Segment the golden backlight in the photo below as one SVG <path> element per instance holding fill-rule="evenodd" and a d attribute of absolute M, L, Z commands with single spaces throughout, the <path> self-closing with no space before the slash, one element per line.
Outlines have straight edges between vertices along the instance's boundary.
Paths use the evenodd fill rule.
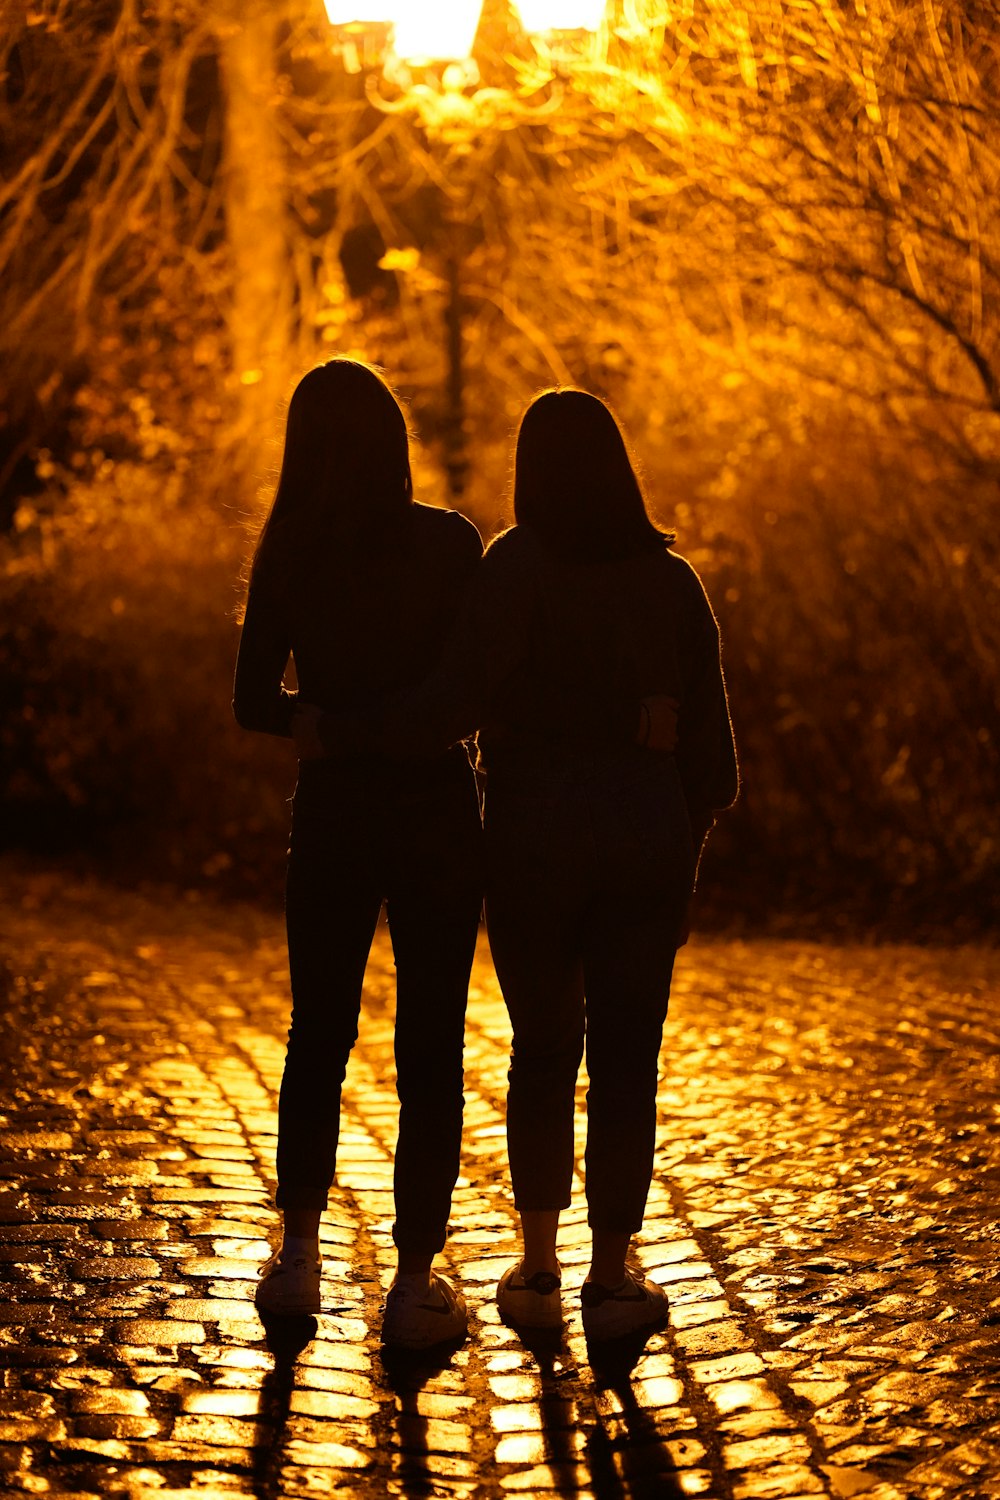
<path fill-rule="evenodd" d="M 396 56 L 408 62 L 460 61 L 470 57 L 482 7 L 482 0 L 456 0 L 446 5 L 427 4 L 425 0 L 325 0 L 329 21 L 336 26 L 388 25 L 392 27 L 392 49 Z M 531 35 L 566 30 L 597 30 L 606 11 L 606 0 L 521 0 L 515 6 L 525 30 Z"/>
<path fill-rule="evenodd" d="M 462 60 L 470 56 L 482 6 L 480 0 L 470 0 L 438 6 L 427 4 L 427 0 L 403 0 L 393 6 L 395 25 L 393 46 L 397 56 L 408 61 L 433 60 Z"/>
<path fill-rule="evenodd" d="M 516 0 L 515 7 L 525 30 L 530 34 L 562 30 L 582 30 L 595 31 L 601 24 L 607 7 L 606 0 Z"/>
<path fill-rule="evenodd" d="M 327 15 L 331 24 L 337 26 L 372 24 L 385 24 L 392 19 L 388 13 L 390 0 L 325 0 Z"/>
<path fill-rule="evenodd" d="M 445 5 L 428 4 L 426 0 L 369 0 L 326 0 L 327 14 L 332 24 L 373 23 L 391 24 L 393 31 L 392 50 L 400 58 L 410 62 L 462 60 L 470 56 L 482 6 L 482 0 L 455 0 Z"/>

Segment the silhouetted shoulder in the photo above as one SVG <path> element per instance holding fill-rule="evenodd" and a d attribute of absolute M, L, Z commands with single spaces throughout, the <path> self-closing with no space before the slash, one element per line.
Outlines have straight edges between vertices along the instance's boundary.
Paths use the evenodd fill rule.
<path fill-rule="evenodd" d="M 694 592 L 705 592 L 700 577 L 692 564 L 682 555 L 672 549 L 664 548 L 660 555 L 663 565 L 676 581 L 676 586 L 688 588 Z"/>
<path fill-rule="evenodd" d="M 514 525 L 496 536 L 487 545 L 484 563 L 489 572 L 497 576 L 513 576 L 534 566 L 544 552 L 537 538 L 528 527 Z"/>
<path fill-rule="evenodd" d="M 490 540 L 487 550 L 490 555 L 500 557 L 512 557 L 525 554 L 533 554 L 539 550 L 539 541 L 528 527 L 514 525 L 500 532 Z"/>
<path fill-rule="evenodd" d="M 413 520 L 417 535 L 425 545 L 444 548 L 454 552 L 457 558 L 470 564 L 478 561 L 483 551 L 483 544 L 478 530 L 472 521 L 457 511 L 433 507 L 414 502 L 413 507 Z"/>
<path fill-rule="evenodd" d="M 703 582 L 692 564 L 685 558 L 672 550 L 663 550 L 661 566 L 687 613 L 693 617 L 700 617 L 715 624 L 715 617 Z"/>

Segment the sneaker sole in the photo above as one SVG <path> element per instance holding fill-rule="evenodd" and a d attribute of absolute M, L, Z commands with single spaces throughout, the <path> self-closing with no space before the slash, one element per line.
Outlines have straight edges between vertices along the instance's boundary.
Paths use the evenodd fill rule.
<path fill-rule="evenodd" d="M 500 1317 L 508 1325 L 517 1328 L 555 1329 L 563 1326 L 564 1320 L 561 1304 L 557 1304 L 555 1310 L 540 1309 L 533 1312 L 527 1308 L 518 1308 L 507 1305 L 507 1297 L 497 1298 L 497 1306 Z"/>

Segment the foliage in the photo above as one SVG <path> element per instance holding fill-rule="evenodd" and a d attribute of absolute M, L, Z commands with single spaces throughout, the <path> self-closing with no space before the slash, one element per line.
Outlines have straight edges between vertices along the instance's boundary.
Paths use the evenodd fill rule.
<path fill-rule="evenodd" d="M 120 872 L 191 881 L 229 875 L 237 858 L 255 859 L 261 846 L 281 845 L 282 799 L 261 797 L 259 787 L 269 765 L 289 783 L 294 761 L 284 745 L 272 756 L 237 730 L 229 708 L 241 548 L 224 492 L 210 490 L 224 475 L 200 474 L 204 489 L 193 506 L 189 477 L 143 464 L 107 462 L 100 473 L 71 484 L 56 515 L 45 503 L 23 503 L 15 516 L 15 532 L 0 557 L 5 582 L 0 644 L 3 702 L 0 759 L 5 771 L 8 833 L 21 843 L 59 850 L 83 841 L 113 857 Z"/>

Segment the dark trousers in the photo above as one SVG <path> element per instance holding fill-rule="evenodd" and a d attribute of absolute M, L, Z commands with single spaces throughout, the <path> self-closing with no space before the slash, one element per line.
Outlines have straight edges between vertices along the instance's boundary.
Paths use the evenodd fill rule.
<path fill-rule="evenodd" d="M 475 778 L 463 753 L 432 764 L 306 762 L 302 767 L 294 801 L 286 887 L 286 913 L 293 1011 L 280 1095 L 277 1161 L 279 1208 L 324 1208 L 336 1167 L 342 1082 L 357 1033 L 365 967 L 384 900 L 396 967 L 395 1054 L 400 1115 L 394 1169 L 396 1246 L 409 1252 L 434 1254 L 444 1245 L 452 1193 L 459 1169 L 463 1106 L 463 1038 L 468 985 L 482 900 L 482 837 Z"/>
<path fill-rule="evenodd" d="M 693 884 L 694 858 L 689 821 L 674 762 L 666 756 L 637 749 L 622 756 L 558 765 L 526 762 L 491 767 L 486 794 L 487 922 L 494 963 L 514 1029 L 508 1108 L 508 1146 L 516 1206 L 520 1210 L 559 1210 L 570 1204 L 574 1154 L 575 1088 L 585 1046 L 590 1083 L 585 1166 L 589 1221 L 593 1228 L 633 1234 L 641 1225 L 653 1166 L 658 1058 L 680 925 Z"/>

